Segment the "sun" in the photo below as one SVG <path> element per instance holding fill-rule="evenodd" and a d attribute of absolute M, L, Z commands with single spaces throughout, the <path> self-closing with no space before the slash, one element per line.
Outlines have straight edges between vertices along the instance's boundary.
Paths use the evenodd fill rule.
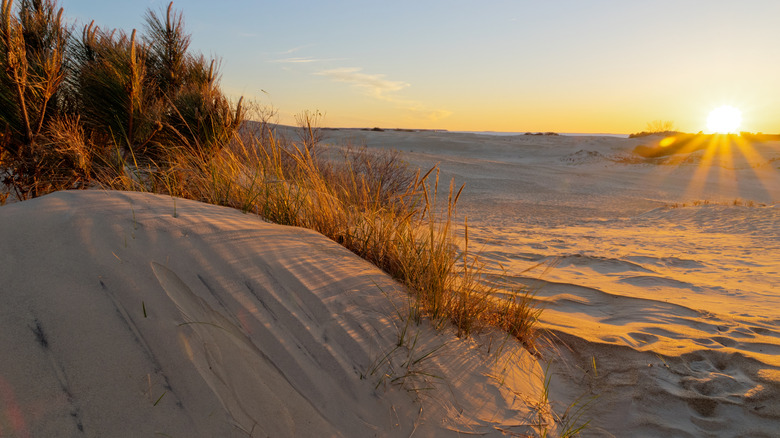
<path fill-rule="evenodd" d="M 723 134 L 730 133 L 736 133 L 741 125 L 742 119 L 742 112 L 738 109 L 732 106 L 724 105 L 726 106 L 721 106 L 711 111 L 707 119 L 707 126 L 708 130 L 714 133 L 719 133 Z"/>

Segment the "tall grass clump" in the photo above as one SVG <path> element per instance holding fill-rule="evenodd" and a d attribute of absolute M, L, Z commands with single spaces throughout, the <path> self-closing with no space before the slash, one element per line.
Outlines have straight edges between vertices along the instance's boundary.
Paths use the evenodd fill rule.
<path fill-rule="evenodd" d="M 182 15 L 174 11 L 171 2 L 164 15 L 150 10 L 146 17 L 146 35 L 137 39 L 135 30 L 129 35 L 121 31 L 104 31 L 92 23 L 84 28 L 81 39 L 73 44 L 73 79 L 70 83 L 78 110 L 84 114 L 85 124 L 105 142 L 113 144 L 127 156 L 164 166 L 170 165 L 181 148 L 185 154 L 208 157 L 226 145 L 242 121 L 241 101 L 235 106 L 223 95 L 219 87 L 216 61 L 189 54 L 190 35 L 185 34 Z"/>
<path fill-rule="evenodd" d="M 17 198 L 24 199 L 69 186 L 72 182 L 67 171 L 61 173 L 58 168 L 62 163 L 60 155 L 56 149 L 57 143 L 46 137 L 48 124 L 62 115 L 57 107 L 61 97 L 61 85 L 65 79 L 65 52 L 70 30 L 63 24 L 62 9 L 57 10 L 55 2 L 40 0 L 22 0 L 16 11 L 12 0 L 3 0 L 0 9 L 0 168 L 4 169 L 3 183 L 12 188 Z M 78 169 L 72 167 L 75 179 L 79 180 Z"/>
<path fill-rule="evenodd" d="M 188 52 L 190 37 L 184 30 L 182 14 L 173 10 L 172 2 L 164 12 L 147 11 L 145 34 L 100 28 L 93 21 L 77 33 L 64 24 L 63 13 L 54 0 L 22 0 L 16 7 L 11 0 L 3 0 L 0 15 L 0 173 L 6 193 L 12 192 L 17 199 L 29 199 L 55 190 L 88 187 L 97 178 L 120 178 L 123 173 L 148 174 L 149 169 L 165 171 L 169 177 L 177 177 L 170 170 L 183 157 L 191 155 L 207 158 L 217 154 L 230 140 L 243 120 L 241 98 L 235 105 L 219 89 L 218 61 Z"/>
<path fill-rule="evenodd" d="M 674 122 L 666 120 L 654 120 L 646 124 L 646 130 L 636 133 L 629 134 L 629 138 L 634 138 L 645 137 L 655 135 L 674 136 L 681 133 L 676 130 Z"/>
<path fill-rule="evenodd" d="M 166 108 L 163 124 L 169 137 L 169 143 L 182 142 L 190 153 L 206 158 L 216 153 L 228 143 L 243 120 L 242 111 L 242 99 L 234 106 L 223 94 L 218 86 L 218 60 L 187 54 L 191 38 L 184 31 L 182 14 L 172 11 L 172 2 L 168 7 L 164 18 L 152 11 L 147 12 L 146 25 L 146 40 L 149 52 L 149 71 L 156 82 L 156 97 Z"/>
<path fill-rule="evenodd" d="M 120 150 L 134 153 L 138 156 L 146 156 L 147 146 L 162 127 L 160 123 L 162 108 L 156 106 L 151 94 L 152 86 L 146 67 L 148 53 L 144 46 L 138 44 L 136 30 L 129 35 L 121 31 L 103 31 L 92 22 L 83 29 L 80 40 L 74 42 L 72 50 L 72 76 L 69 84 L 75 110 L 82 115 L 84 125 L 100 142 L 111 145 Z"/>

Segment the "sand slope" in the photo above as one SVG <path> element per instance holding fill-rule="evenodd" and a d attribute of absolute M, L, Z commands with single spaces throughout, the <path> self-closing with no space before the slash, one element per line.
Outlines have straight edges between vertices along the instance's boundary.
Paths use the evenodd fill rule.
<path fill-rule="evenodd" d="M 501 436 L 504 432 L 529 433 L 540 418 L 536 408 L 541 396 L 542 368 L 511 340 L 496 354 L 501 336 L 494 339 L 492 352 L 424 325 L 404 325 L 408 299 L 400 286 L 371 265 L 314 232 L 269 224 L 234 210 L 164 196 L 116 192 L 64 192 L 0 208 L 0 436 L 255 436 L 459 436 L 459 432 Z"/>
<path fill-rule="evenodd" d="M 583 436 L 776 437 L 780 427 L 780 142 L 730 147 L 721 146 L 661 160 L 644 160 L 631 154 L 635 146 L 654 140 L 599 137 L 531 136 L 504 137 L 454 133 L 337 131 L 330 133 L 335 143 L 349 137 L 355 144 L 398 149 L 415 165 L 425 169 L 438 163 L 445 181 L 452 177 L 467 185 L 458 208 L 463 217 L 468 214 L 472 243 L 482 247 L 486 258 L 506 268 L 508 286 L 524 285 L 535 290 L 544 310 L 541 325 L 549 330 L 552 347 L 546 357 L 553 362 L 552 399 L 558 402 L 558 413 L 574 402 L 571 413 L 590 402 L 584 415 L 592 421 Z"/>

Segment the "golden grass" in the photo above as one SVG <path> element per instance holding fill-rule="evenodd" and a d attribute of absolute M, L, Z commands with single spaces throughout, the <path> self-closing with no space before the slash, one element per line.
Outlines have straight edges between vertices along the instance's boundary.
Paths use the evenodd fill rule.
<path fill-rule="evenodd" d="M 530 292 L 523 290 L 505 291 L 487 279 L 480 256 L 469 248 L 468 225 L 464 222 L 465 239 L 459 245 L 455 235 L 455 208 L 463 186 L 458 189 L 451 182 L 448 193 L 440 193 L 439 172 L 434 168 L 424 173 L 417 172 L 406 185 L 389 184 L 387 178 L 403 179 L 403 173 L 394 165 L 361 166 L 347 156 L 336 161 L 314 157 L 310 149 L 276 137 L 273 131 L 267 130 L 260 135 L 243 135 L 214 157 L 208 159 L 181 153 L 174 165 L 158 169 L 141 169 L 133 163 L 126 163 L 101 177 L 101 184 L 106 188 L 164 193 L 235 208 L 256 214 L 275 223 L 309 228 L 321 233 L 377 266 L 404 284 L 414 296 L 412 316 L 416 319 L 429 318 L 439 326 L 448 321 L 454 324 L 459 336 L 467 336 L 486 327 L 499 328 L 521 340 L 531 351 L 535 351 L 535 324 L 540 312 L 532 303 Z M 376 175 L 376 169 L 381 169 L 386 175 Z M 388 191 L 381 187 L 394 187 Z"/>

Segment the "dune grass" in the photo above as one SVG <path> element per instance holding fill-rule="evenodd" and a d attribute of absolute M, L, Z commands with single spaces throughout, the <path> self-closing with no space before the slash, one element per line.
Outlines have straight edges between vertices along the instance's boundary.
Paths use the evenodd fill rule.
<path fill-rule="evenodd" d="M 426 317 L 441 327 L 446 321 L 454 324 L 458 336 L 468 336 L 478 330 L 493 327 L 503 330 L 522 341 L 530 349 L 535 351 L 535 324 L 540 312 L 532 303 L 531 293 L 525 290 L 505 291 L 487 279 L 480 256 L 469 248 L 467 224 L 463 224 L 465 239 L 456 239 L 455 208 L 463 187 L 457 189 L 451 182 L 447 192 L 441 193 L 438 170 L 434 168 L 424 173 L 411 171 L 396 153 L 349 149 L 340 154 L 315 153 L 303 144 L 282 138 L 265 123 L 262 134 L 245 131 L 213 158 L 182 153 L 167 168 L 143 167 L 128 161 L 121 166 L 107 169 L 98 180 L 104 188 L 162 193 L 240 209 L 279 224 L 304 227 L 321 233 L 377 266 L 406 285 L 414 297 L 412 317 L 418 321 Z"/>

